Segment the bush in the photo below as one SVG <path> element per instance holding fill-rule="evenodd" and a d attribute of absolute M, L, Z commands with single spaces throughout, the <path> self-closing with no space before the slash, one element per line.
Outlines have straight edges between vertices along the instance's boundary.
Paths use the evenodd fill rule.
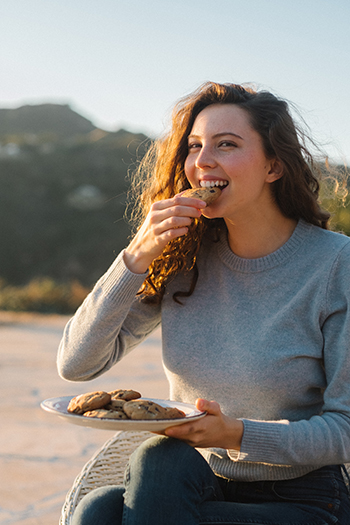
<path fill-rule="evenodd" d="M 89 292 L 89 290 L 76 281 L 66 284 L 62 284 L 56 283 L 52 278 L 38 278 L 31 281 L 26 285 L 21 287 L 6 284 L 4 281 L 0 281 L 0 310 L 13 311 L 21 311 L 47 313 L 68 314 L 74 313 Z"/>

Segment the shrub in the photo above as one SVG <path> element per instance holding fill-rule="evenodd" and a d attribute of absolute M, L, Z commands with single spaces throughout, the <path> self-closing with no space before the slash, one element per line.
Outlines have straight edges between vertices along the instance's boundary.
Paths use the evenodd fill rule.
<path fill-rule="evenodd" d="M 20 287 L 6 284 L 6 282 L 0 280 L 0 310 L 15 311 L 23 311 L 47 313 L 70 314 L 75 312 L 85 298 L 89 291 L 78 282 L 74 281 L 68 284 L 61 284 L 56 282 L 50 278 L 43 277 L 34 279 L 26 285 Z"/>

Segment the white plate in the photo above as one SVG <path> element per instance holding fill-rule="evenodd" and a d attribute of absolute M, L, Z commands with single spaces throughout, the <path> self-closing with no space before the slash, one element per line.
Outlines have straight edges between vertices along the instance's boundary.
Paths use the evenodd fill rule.
<path fill-rule="evenodd" d="M 161 431 L 171 426 L 175 426 L 204 417 L 207 413 L 197 410 L 194 405 L 175 401 L 146 398 L 141 398 L 156 402 L 163 406 L 175 407 L 181 410 L 186 414 L 186 418 L 157 420 L 116 420 L 97 418 L 92 418 L 70 413 L 66 410 L 68 405 L 73 396 L 66 396 L 64 397 L 52 398 L 45 400 L 41 403 L 41 407 L 45 410 L 60 417 L 69 423 L 87 427 L 109 430 Z"/>

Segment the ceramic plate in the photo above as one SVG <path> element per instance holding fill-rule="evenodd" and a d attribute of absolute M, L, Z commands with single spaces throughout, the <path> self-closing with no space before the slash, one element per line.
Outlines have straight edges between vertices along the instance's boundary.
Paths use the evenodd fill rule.
<path fill-rule="evenodd" d="M 41 402 L 41 407 L 48 412 L 56 415 L 63 419 L 67 422 L 73 424 L 88 427 L 106 430 L 112 430 L 161 431 L 171 426 L 175 426 L 204 417 L 206 413 L 200 411 L 193 405 L 175 401 L 146 398 L 141 398 L 155 402 L 163 406 L 175 407 L 183 411 L 187 417 L 177 419 L 147 420 L 116 420 L 97 418 L 92 418 L 67 412 L 68 405 L 73 396 L 66 396 L 64 397 L 51 398 Z"/>

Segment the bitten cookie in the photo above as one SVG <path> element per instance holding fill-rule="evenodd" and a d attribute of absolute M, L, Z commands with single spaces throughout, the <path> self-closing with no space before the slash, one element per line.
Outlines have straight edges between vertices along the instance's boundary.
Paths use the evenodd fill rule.
<path fill-rule="evenodd" d="M 109 403 L 111 399 L 111 395 L 109 393 L 102 391 L 98 391 L 79 395 L 71 399 L 67 407 L 67 411 L 78 414 L 82 414 L 87 411 L 97 409 L 102 407 Z"/>
<path fill-rule="evenodd" d="M 98 418 L 109 419 L 128 419 L 127 415 L 122 411 L 116 410 L 96 409 L 97 410 L 88 411 L 83 414 L 84 417 Z"/>
<path fill-rule="evenodd" d="M 197 198 L 203 200 L 209 205 L 215 201 L 220 195 L 221 193 L 221 189 L 217 187 L 212 187 L 208 188 L 192 188 L 187 190 L 182 193 L 182 196 L 186 197 Z"/>
<path fill-rule="evenodd" d="M 141 397 L 140 393 L 136 391 L 128 389 L 119 389 L 109 392 L 110 395 L 112 400 L 121 399 L 128 401 L 135 399 L 137 399 Z"/>
<path fill-rule="evenodd" d="M 184 417 L 184 414 L 180 411 L 177 412 L 172 409 L 169 412 L 168 407 L 164 407 L 152 401 L 148 400 L 138 399 L 139 400 L 128 401 L 123 407 L 124 411 L 130 419 L 137 420 L 144 420 L 167 419 L 172 419 L 177 418 Z"/>

